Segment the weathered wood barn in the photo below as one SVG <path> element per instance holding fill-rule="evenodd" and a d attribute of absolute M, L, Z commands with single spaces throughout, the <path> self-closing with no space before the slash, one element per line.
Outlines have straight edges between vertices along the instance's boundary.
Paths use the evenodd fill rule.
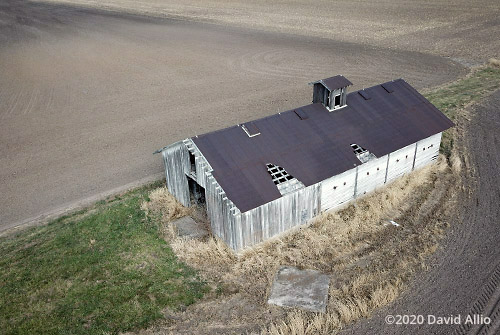
<path fill-rule="evenodd" d="M 436 160 L 438 156 L 442 132 L 454 125 L 450 120 L 406 82 L 401 79 L 347 94 L 347 87 L 353 84 L 342 75 L 313 82 L 313 103 L 305 106 L 260 119 L 180 141 L 161 149 L 165 167 L 166 183 L 169 190 L 184 206 L 190 206 L 193 201 L 204 201 L 212 231 L 235 250 L 251 246 L 306 222 L 323 211 L 336 208 L 401 176 Z"/>

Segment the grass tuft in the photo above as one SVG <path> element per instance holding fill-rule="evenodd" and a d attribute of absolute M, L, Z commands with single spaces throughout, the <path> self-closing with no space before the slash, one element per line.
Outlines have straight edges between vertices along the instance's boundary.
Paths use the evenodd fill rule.
<path fill-rule="evenodd" d="M 494 58 L 490 58 L 489 61 L 489 65 L 497 67 L 500 67 L 500 60 Z"/>

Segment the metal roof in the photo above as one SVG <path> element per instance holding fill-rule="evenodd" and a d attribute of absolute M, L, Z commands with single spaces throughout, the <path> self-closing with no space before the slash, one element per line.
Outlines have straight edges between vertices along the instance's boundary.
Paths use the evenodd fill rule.
<path fill-rule="evenodd" d="M 347 94 L 347 106 L 331 113 L 322 105 L 318 103 L 312 104 L 253 121 L 253 125 L 260 131 L 259 135 L 251 137 L 239 126 L 235 126 L 198 136 L 192 139 L 213 168 L 213 174 L 232 202 L 243 212 L 282 197 L 268 172 L 266 164 L 271 163 L 282 167 L 291 175 L 307 186 L 317 183 L 361 164 L 353 152 L 350 144 L 355 143 L 365 148 L 378 157 L 382 156 L 447 129 L 454 125 L 449 119 L 404 80 L 400 79 L 395 81 L 365 89 L 362 95 L 357 92 Z M 369 96 L 368 101 L 363 96 Z"/>
<path fill-rule="evenodd" d="M 348 79 L 341 75 L 337 75 L 332 77 L 324 79 L 323 79 L 310 83 L 311 84 L 321 83 L 322 84 L 330 91 L 349 86 L 353 85 L 352 84 Z"/>

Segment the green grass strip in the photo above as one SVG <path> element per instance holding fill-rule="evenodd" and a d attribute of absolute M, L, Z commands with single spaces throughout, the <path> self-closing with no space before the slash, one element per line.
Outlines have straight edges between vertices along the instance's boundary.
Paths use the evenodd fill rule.
<path fill-rule="evenodd" d="M 458 111 L 462 109 L 469 104 L 476 103 L 486 96 L 499 89 L 500 89 L 500 68 L 491 66 L 476 70 L 469 76 L 459 80 L 445 87 L 434 90 L 424 95 L 428 100 L 449 117 L 452 121 L 456 121 Z M 448 131 L 444 131 L 441 147 L 441 151 L 449 158 L 453 145 L 453 137 Z"/>
<path fill-rule="evenodd" d="M 46 226 L 31 228 L 15 235 L 0 239 L 0 334 L 113 334 L 123 331 L 145 327 L 155 320 L 162 317 L 161 311 L 166 307 L 176 309 L 193 303 L 207 291 L 207 286 L 199 279 L 194 271 L 179 261 L 170 248 L 159 236 L 157 226 L 147 220 L 139 206 L 153 185 L 129 193 L 109 203 L 100 203 L 88 210 L 52 222 Z"/>

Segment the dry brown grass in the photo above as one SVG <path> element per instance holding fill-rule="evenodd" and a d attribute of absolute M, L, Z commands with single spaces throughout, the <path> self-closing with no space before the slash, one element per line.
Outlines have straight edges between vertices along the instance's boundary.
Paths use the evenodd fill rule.
<path fill-rule="evenodd" d="M 436 250 L 437 242 L 447 224 L 437 219 L 442 201 L 446 198 L 453 174 L 445 159 L 441 157 L 437 164 L 414 172 L 338 211 L 323 213 L 310 224 L 236 254 L 231 251 L 222 241 L 212 237 L 207 241 L 185 240 L 166 233 L 166 237 L 180 259 L 200 270 L 205 278 L 219 288 L 223 296 L 229 297 L 235 294 L 254 305 L 254 323 L 262 327 L 262 333 L 277 334 L 330 334 L 359 318 L 368 316 L 375 308 L 386 305 L 395 299 L 415 272 L 425 269 L 425 256 Z M 316 269 L 332 275 L 327 313 L 321 314 L 306 312 L 295 309 L 286 309 L 284 315 L 276 317 L 270 322 L 259 316 L 274 308 L 266 304 L 268 294 L 275 272 L 282 265 Z M 173 200 L 166 190 L 162 189 L 151 195 L 151 202 L 142 206 L 148 210 L 163 211 L 163 222 L 168 226 L 169 219 L 187 212 Z M 200 310 L 195 307 L 183 313 L 183 322 L 197 318 L 199 324 L 206 328 L 218 321 L 213 317 L 200 321 Z M 386 223 L 393 219 L 402 226 L 396 227 Z M 454 170 L 460 169 L 459 164 L 454 162 Z M 216 298 L 210 308 L 217 308 Z M 232 322 L 241 323 L 237 316 Z"/>
<path fill-rule="evenodd" d="M 160 233 L 166 238 L 173 239 L 176 235 L 173 227 L 170 222 L 176 219 L 190 214 L 193 210 L 183 206 L 175 197 L 170 194 L 166 187 L 161 187 L 150 192 L 149 197 L 150 201 L 146 201 L 141 204 L 141 208 L 145 213 L 146 216 L 148 216 L 158 224 L 160 229 Z"/>
<path fill-rule="evenodd" d="M 500 60 L 499 60 L 495 58 L 490 58 L 489 60 L 489 64 L 493 66 L 500 67 Z"/>

